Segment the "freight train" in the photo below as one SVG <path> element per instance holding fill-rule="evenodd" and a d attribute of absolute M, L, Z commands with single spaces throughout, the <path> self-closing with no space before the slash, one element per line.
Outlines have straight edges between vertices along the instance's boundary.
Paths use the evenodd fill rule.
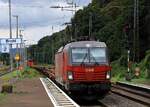
<path fill-rule="evenodd" d="M 93 99 L 98 99 L 102 98 L 110 91 L 111 85 L 110 79 L 111 77 L 111 67 L 109 64 L 109 60 L 108 49 L 105 43 L 104 42 L 92 41 L 79 41 L 77 42 L 73 42 L 68 44 L 64 46 L 59 49 L 55 56 L 55 81 L 61 86 L 69 93 L 74 96 L 80 97 L 81 98 L 90 100 Z"/>

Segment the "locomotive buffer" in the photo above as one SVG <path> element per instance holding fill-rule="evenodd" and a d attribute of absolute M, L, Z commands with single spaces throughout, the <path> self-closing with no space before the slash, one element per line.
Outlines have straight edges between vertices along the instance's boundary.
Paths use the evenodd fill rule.
<path fill-rule="evenodd" d="M 54 106 L 55 107 L 81 107 L 77 104 L 66 94 L 57 86 L 48 78 L 40 78 L 41 81 L 48 95 Z"/>

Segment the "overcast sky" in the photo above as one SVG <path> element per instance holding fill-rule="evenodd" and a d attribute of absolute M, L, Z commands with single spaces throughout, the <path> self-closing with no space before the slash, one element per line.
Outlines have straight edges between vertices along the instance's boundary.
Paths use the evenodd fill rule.
<path fill-rule="evenodd" d="M 66 27 L 61 25 L 66 22 L 69 22 L 73 14 L 73 13 L 69 11 L 61 11 L 61 9 L 53 9 L 49 7 L 54 6 L 68 6 L 67 1 L 69 2 L 72 0 L 11 0 L 12 2 L 12 15 L 18 15 L 19 17 L 19 27 L 24 30 L 23 32 L 24 38 L 28 41 L 27 45 L 28 44 L 36 43 L 38 40 L 47 35 L 51 35 L 52 33 L 52 32 L 56 32 L 65 28 Z M 8 20 L 9 22 L 8 11 L 8 0 L 0 0 L 0 38 L 8 38 L 9 36 L 9 25 Z M 74 0 L 78 6 L 81 6 L 78 8 L 82 8 L 83 6 L 87 6 L 91 1 L 92 0 Z M 16 21 L 14 17 L 12 17 L 13 36 L 15 38 L 16 33 L 15 22 Z M 52 30 L 52 26 L 54 26 L 53 29 L 53 31 Z"/>

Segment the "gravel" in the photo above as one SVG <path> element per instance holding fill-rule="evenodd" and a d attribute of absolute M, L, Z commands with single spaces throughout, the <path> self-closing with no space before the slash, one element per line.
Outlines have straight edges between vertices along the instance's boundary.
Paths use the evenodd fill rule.
<path fill-rule="evenodd" d="M 103 100 L 100 100 L 100 102 L 104 104 L 108 107 L 148 107 L 146 106 L 141 104 L 128 99 L 118 95 L 111 93 L 110 94 L 106 96 Z"/>

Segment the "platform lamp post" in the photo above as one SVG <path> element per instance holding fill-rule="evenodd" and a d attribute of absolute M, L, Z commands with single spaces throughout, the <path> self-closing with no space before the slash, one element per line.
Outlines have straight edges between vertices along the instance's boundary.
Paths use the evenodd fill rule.
<path fill-rule="evenodd" d="M 16 38 L 18 38 L 19 34 L 18 35 L 19 31 L 18 33 L 19 25 L 19 16 L 18 15 L 14 15 L 12 16 L 16 18 Z"/>
<path fill-rule="evenodd" d="M 22 50 L 23 46 L 22 48 L 23 41 L 23 37 L 22 32 L 25 30 L 19 30 L 19 35 L 21 39 L 20 50 L 20 58 L 21 56 L 20 61 L 21 66 L 23 63 L 23 53 L 22 55 L 23 51 L 22 53 L 23 48 Z"/>
<path fill-rule="evenodd" d="M 27 65 L 27 54 L 26 41 L 28 40 L 23 40 L 23 45 L 24 49 L 23 47 L 24 59 L 23 57 L 24 62 L 24 66 L 26 69 Z"/>
<path fill-rule="evenodd" d="M 12 16 L 16 18 L 16 38 L 18 38 L 18 28 L 19 30 L 18 23 L 18 15 L 14 15 Z M 21 56 L 17 53 L 19 53 L 18 48 L 18 44 L 16 44 L 17 51 L 16 52 L 16 57 L 18 54 L 19 58 Z M 17 60 L 17 70 L 19 67 L 19 60 Z"/>
<path fill-rule="evenodd" d="M 12 26 L 11 13 L 11 0 L 9 0 L 9 27 L 10 33 L 9 31 L 10 35 L 10 39 L 12 39 Z M 11 71 L 13 71 L 13 58 L 11 50 L 12 48 L 12 44 L 10 44 L 10 63 Z"/>

